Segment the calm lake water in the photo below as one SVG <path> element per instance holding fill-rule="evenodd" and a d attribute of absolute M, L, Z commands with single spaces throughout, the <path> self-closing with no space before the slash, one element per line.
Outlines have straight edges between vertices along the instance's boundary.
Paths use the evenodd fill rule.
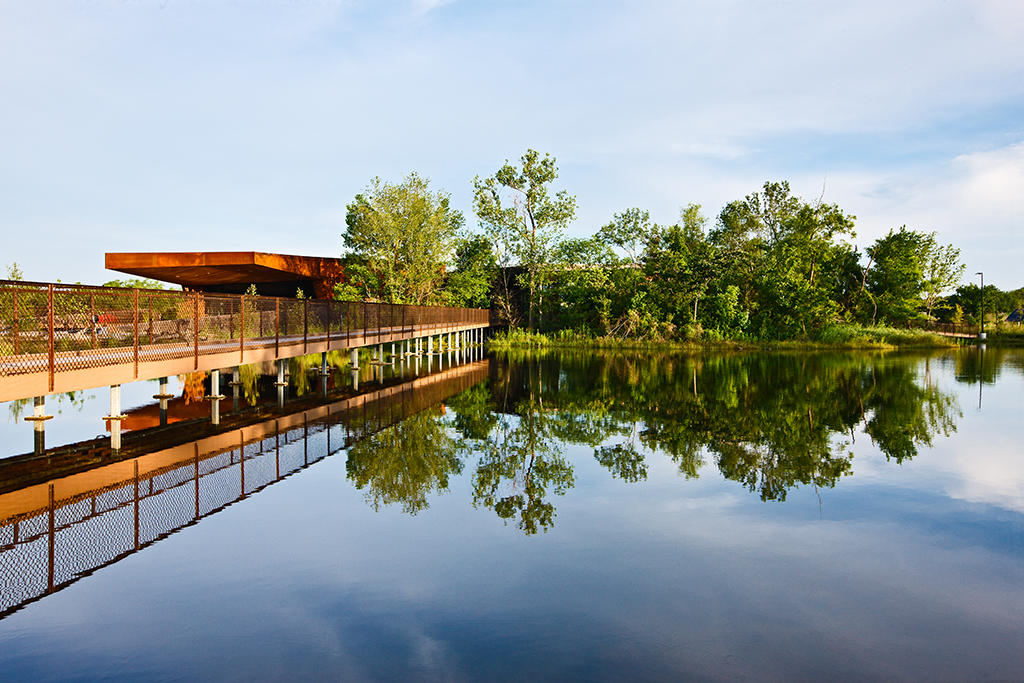
<path fill-rule="evenodd" d="M 297 370 L 283 406 L 266 385 L 250 385 L 240 405 L 224 402 L 224 421 L 216 427 L 183 403 L 173 405 L 165 427 L 154 414 L 155 383 L 126 386 L 125 405 L 139 407 L 121 457 L 104 452 L 100 441 L 40 458 L 0 460 L 0 557 L 0 678 L 25 680 L 396 679 L 1024 680 L 1024 352 L 969 348 L 923 355 L 881 354 L 613 355 L 562 353 L 499 355 L 414 373 L 409 367 L 362 381 L 357 393 L 341 371 L 323 388 Z M 47 447 L 102 435 L 105 391 L 67 398 L 47 431 Z M 32 451 L 31 427 L 9 419 L 0 432 L 5 456 Z"/>

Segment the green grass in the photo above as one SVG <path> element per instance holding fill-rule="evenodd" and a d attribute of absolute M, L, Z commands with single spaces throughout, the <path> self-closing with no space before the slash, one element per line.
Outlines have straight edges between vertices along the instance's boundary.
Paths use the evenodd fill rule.
<path fill-rule="evenodd" d="M 957 346 L 957 340 L 921 330 L 912 330 L 883 327 L 870 327 L 848 324 L 834 324 L 826 327 L 814 338 L 791 340 L 764 340 L 728 339 L 682 340 L 652 338 L 626 338 L 599 336 L 576 330 L 562 330 L 547 334 L 516 328 L 498 332 L 489 342 L 490 347 L 496 349 L 531 348 L 569 348 L 663 350 L 695 350 L 710 349 L 733 350 L 756 349 L 876 349 L 915 348 L 939 348 Z"/>
<path fill-rule="evenodd" d="M 890 347 L 901 348 L 916 347 L 921 348 L 930 347 L 952 347 L 958 344 L 957 339 L 918 329 L 902 329 L 880 326 L 875 327 L 850 324 L 836 324 L 825 327 L 817 336 L 815 342 L 831 348 L 867 348 Z"/>
<path fill-rule="evenodd" d="M 1004 322 L 993 326 L 986 326 L 987 342 L 994 345 L 1019 346 L 1024 346 L 1024 325 Z"/>

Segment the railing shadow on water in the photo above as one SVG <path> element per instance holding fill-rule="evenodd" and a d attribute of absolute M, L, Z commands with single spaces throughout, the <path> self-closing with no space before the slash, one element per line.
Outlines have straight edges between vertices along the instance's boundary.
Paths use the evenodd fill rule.
<path fill-rule="evenodd" d="M 236 425 L 196 441 L 188 441 L 137 457 L 104 464 L 67 476 L 64 469 L 49 477 L 45 459 L 35 458 L 35 482 L 0 495 L 0 619 L 142 549 L 371 436 L 441 402 L 488 378 L 488 362 L 480 360 L 307 408 L 279 414 L 241 426 Z M 18 476 L 26 477 L 23 466 Z"/>

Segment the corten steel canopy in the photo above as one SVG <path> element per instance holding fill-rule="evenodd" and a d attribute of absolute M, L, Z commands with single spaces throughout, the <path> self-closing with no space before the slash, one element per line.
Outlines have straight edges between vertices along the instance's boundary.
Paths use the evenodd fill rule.
<path fill-rule="evenodd" d="M 294 297 L 300 287 L 308 297 L 329 298 L 335 284 L 344 279 L 344 267 L 340 259 L 254 252 L 144 252 L 140 253 L 106 253 L 105 268 L 137 276 L 181 285 L 192 291 L 241 294 L 246 292 L 250 285 L 255 285 L 259 295 Z"/>

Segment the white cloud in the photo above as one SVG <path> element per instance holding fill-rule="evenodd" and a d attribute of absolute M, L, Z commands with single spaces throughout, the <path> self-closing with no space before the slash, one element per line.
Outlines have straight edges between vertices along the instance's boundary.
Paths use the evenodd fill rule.
<path fill-rule="evenodd" d="M 468 212 L 470 181 L 530 146 L 554 153 L 561 163 L 563 184 L 581 201 L 577 231 L 586 233 L 626 206 L 645 205 L 661 220 L 675 220 L 679 206 L 696 200 L 712 214 L 725 202 L 755 190 L 765 179 L 790 178 L 799 192 L 815 196 L 827 175 L 831 198 L 860 216 L 861 233 L 868 236 L 905 222 L 971 238 L 994 272 L 1016 211 L 1019 149 L 977 153 L 977 142 L 951 140 L 947 160 L 936 167 L 860 159 L 857 144 L 837 145 L 832 168 L 805 161 L 802 139 L 885 134 L 912 146 L 923 128 L 1024 102 L 1024 41 L 1018 41 L 1019 3 L 865 2 L 852 6 L 802 2 L 774 5 L 732 2 L 613 4 L 531 3 L 446 3 L 442 0 L 410 0 L 398 6 L 358 2 L 270 3 L 251 10 L 237 5 L 85 3 L 64 10 L 43 4 L 0 4 L 0 80 L 7 105 L 0 113 L 0 226 L 7 234 L 62 227 L 64 242 L 80 239 L 73 226 L 115 225 L 145 241 L 151 233 L 170 234 L 185 248 L 200 248 L 212 239 L 274 243 L 307 227 L 324 253 L 334 253 L 341 225 L 325 226 L 321 217 L 334 214 L 374 175 L 395 176 L 416 169 L 453 193 L 455 203 Z M 31 241 L 15 239 L 6 258 L 27 263 L 31 277 L 95 280 L 97 268 L 76 260 L 46 261 Z M 989 237 L 957 227 L 979 213 L 988 218 Z M 987 123 L 1002 144 L 1021 117 Z"/>
<path fill-rule="evenodd" d="M 1021 287 L 1019 265 L 1024 256 L 1024 141 L 999 148 L 959 155 L 943 162 L 890 171 L 831 174 L 827 180 L 826 200 L 837 202 L 847 210 L 857 215 L 857 243 L 863 248 L 891 229 L 905 224 L 910 228 L 938 232 L 940 239 L 960 247 L 970 271 L 984 269 L 993 276 L 991 282 L 1005 288 Z M 820 177 L 805 176 L 799 179 L 798 187 L 805 192 L 822 182 Z"/>

